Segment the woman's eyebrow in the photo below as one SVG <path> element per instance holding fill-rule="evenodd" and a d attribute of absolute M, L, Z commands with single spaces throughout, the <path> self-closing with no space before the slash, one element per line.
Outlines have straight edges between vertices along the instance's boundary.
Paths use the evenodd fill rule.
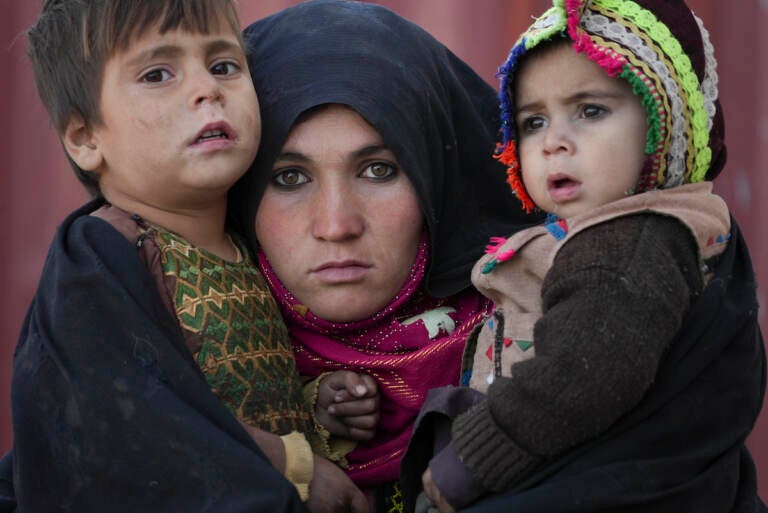
<path fill-rule="evenodd" d="M 350 160 L 355 160 L 379 154 L 383 152 L 390 152 L 389 147 L 383 144 L 375 144 L 373 145 L 367 145 L 353 151 L 348 155 Z M 282 152 L 276 157 L 275 161 L 289 161 L 299 163 L 308 163 L 312 161 L 310 157 L 300 152 L 288 150 Z"/>
<path fill-rule="evenodd" d="M 355 158 L 361 158 L 366 157 L 380 153 L 385 151 L 389 152 L 390 151 L 389 147 L 384 144 L 376 144 L 374 145 L 367 145 L 353 152 L 351 156 Z"/>
<path fill-rule="evenodd" d="M 286 160 L 294 162 L 305 163 L 310 161 L 311 159 L 307 156 L 301 153 L 293 151 L 286 151 L 279 153 L 275 160 L 277 161 Z"/>

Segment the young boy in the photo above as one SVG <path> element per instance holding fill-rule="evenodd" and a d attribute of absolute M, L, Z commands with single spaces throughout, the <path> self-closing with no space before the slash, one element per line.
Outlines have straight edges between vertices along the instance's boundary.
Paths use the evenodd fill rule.
<path fill-rule="evenodd" d="M 321 484 L 308 505 L 316 512 L 334 508 L 326 494 L 339 504 L 357 500 L 357 511 L 365 500 L 337 467 L 313 457 L 304 433 L 310 433 L 299 380 L 285 326 L 274 301 L 243 245 L 224 229 L 228 190 L 247 170 L 256 153 L 260 135 L 259 107 L 247 66 L 236 8 L 231 0 L 47 0 L 39 18 L 28 34 L 37 87 L 77 176 L 96 199 L 69 216 L 57 232 L 15 353 L 12 398 L 14 434 L 14 485 L 19 511 L 298 511 L 304 508 L 290 485 L 267 464 L 263 455 L 288 478 L 306 501 L 310 482 Z"/>
<path fill-rule="evenodd" d="M 473 284 L 495 303 L 494 312 L 466 350 L 472 362 L 468 389 L 443 389 L 430 395 L 403 465 L 403 471 L 427 469 L 422 477 L 426 497 L 443 513 L 463 507 L 491 492 L 512 491 L 505 497 L 476 506 L 478 511 L 761 511 L 763 507 L 756 495 L 754 469 L 743 442 L 760 410 L 765 362 L 756 317 L 753 276 L 746 255 L 744 268 L 734 272 L 735 232 L 724 200 L 713 194 L 711 182 L 725 163 L 722 116 L 717 98 L 715 62 L 706 30 L 681 0 L 559 0 L 521 36 L 502 68 L 502 142 L 499 158 L 508 165 L 509 182 L 526 209 L 540 208 L 551 215 L 547 223 L 495 241 L 473 270 Z M 435 455 L 420 456 L 432 426 Z"/>

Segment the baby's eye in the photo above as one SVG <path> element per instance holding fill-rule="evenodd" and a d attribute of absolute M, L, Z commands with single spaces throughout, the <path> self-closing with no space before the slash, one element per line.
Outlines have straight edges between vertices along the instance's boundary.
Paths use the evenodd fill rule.
<path fill-rule="evenodd" d="M 160 83 L 168 80 L 173 77 L 170 72 L 166 69 L 162 68 L 155 68 L 143 74 L 140 78 L 141 82 L 152 83 Z"/>
<path fill-rule="evenodd" d="M 602 116 L 609 111 L 605 108 L 597 105 L 587 104 L 582 107 L 582 117 L 587 119 L 594 118 L 598 118 Z"/>
<path fill-rule="evenodd" d="M 542 128 L 546 127 L 546 119 L 541 116 L 531 116 L 523 119 L 520 123 L 521 130 L 524 132 L 533 132 Z"/>
<path fill-rule="evenodd" d="M 385 162 L 375 162 L 365 167 L 360 175 L 361 177 L 380 180 L 389 178 L 395 175 L 398 171 L 396 166 Z"/>
<path fill-rule="evenodd" d="M 241 69 L 240 65 L 235 62 L 231 61 L 222 61 L 214 64 L 210 69 L 211 73 L 215 75 L 232 75 L 240 71 Z"/>
<path fill-rule="evenodd" d="M 301 171 L 294 169 L 284 169 L 286 170 L 277 171 L 273 176 L 272 180 L 277 186 L 284 187 L 294 187 L 309 182 L 308 177 Z"/>

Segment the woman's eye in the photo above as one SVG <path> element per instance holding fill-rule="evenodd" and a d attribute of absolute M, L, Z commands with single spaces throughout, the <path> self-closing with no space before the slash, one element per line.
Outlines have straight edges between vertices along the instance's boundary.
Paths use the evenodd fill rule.
<path fill-rule="evenodd" d="M 274 174 L 272 179 L 275 184 L 282 187 L 291 187 L 307 183 L 309 180 L 304 173 L 294 169 L 290 169 L 277 172 Z"/>
<path fill-rule="evenodd" d="M 172 77 L 171 73 L 167 70 L 163 68 L 157 68 L 149 71 L 142 75 L 139 79 L 143 82 L 152 83 L 160 83 L 164 81 L 168 80 Z"/>
<path fill-rule="evenodd" d="M 215 75 L 232 75 L 240 71 L 241 69 L 240 65 L 232 61 L 221 61 L 211 66 L 211 73 Z"/>
<path fill-rule="evenodd" d="M 594 105 L 585 105 L 582 109 L 582 116 L 587 119 L 600 117 L 608 111 L 606 109 L 600 106 Z"/>
<path fill-rule="evenodd" d="M 368 165 L 361 174 L 362 177 L 374 179 L 385 179 L 394 176 L 397 172 L 396 166 L 383 162 L 378 162 Z"/>

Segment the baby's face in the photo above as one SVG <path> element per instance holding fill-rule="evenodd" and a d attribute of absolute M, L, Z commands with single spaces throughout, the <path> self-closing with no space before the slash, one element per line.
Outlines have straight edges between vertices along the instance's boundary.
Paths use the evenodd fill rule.
<path fill-rule="evenodd" d="M 101 190 L 109 201 L 131 211 L 142 211 L 136 204 L 143 204 L 162 209 L 198 208 L 207 202 L 224 198 L 227 190 L 246 170 L 255 156 L 261 133 L 258 103 L 247 67 L 246 58 L 237 35 L 225 22 L 211 25 L 214 30 L 206 34 L 174 29 L 162 34 L 156 28 L 136 38 L 125 51 L 116 52 L 105 64 L 101 89 L 100 110 L 103 122 L 93 129 L 94 142 L 100 153 L 99 165 L 94 170 L 99 173 Z"/>
<path fill-rule="evenodd" d="M 570 44 L 562 43 L 531 56 L 518 73 L 515 84 L 516 125 L 522 178 L 529 194 L 539 208 L 562 217 L 571 217 L 587 210 L 621 198 L 633 190 L 638 181 L 646 158 L 645 149 L 647 125 L 645 112 L 640 100 L 624 80 L 609 77 L 601 67 L 583 54 L 577 54 Z"/>

